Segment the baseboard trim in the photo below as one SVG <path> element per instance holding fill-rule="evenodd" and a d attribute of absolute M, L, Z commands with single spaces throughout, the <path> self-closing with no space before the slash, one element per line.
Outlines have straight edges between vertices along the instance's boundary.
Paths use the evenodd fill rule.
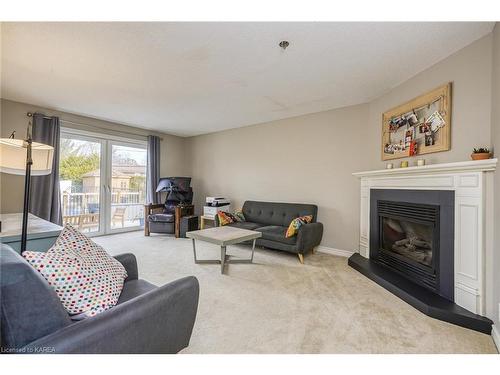
<path fill-rule="evenodd" d="M 500 334 L 498 328 L 498 326 L 494 324 L 492 327 L 492 330 L 491 335 L 494 342 L 496 346 L 498 352 L 500 353 Z"/>
<path fill-rule="evenodd" d="M 354 254 L 355 252 L 353 251 L 343 250 L 330 247 L 323 246 L 319 246 L 315 249 L 319 252 L 337 256 L 347 257 L 347 258 Z"/>

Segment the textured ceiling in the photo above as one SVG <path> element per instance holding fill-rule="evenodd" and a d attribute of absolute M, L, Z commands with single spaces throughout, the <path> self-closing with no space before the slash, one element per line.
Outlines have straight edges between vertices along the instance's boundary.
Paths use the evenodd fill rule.
<path fill-rule="evenodd" d="M 196 135 L 366 102 L 386 92 L 395 86 L 477 39 L 491 32 L 495 23 L 306 23 L 2 23 L 2 97 L 55 109 L 179 135 Z M 277 45 L 283 38 L 291 43 L 284 52 Z"/>

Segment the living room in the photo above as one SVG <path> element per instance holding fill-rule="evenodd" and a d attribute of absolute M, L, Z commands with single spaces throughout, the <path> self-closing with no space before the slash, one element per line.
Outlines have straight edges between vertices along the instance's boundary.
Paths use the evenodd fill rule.
<path fill-rule="evenodd" d="M 498 354 L 500 341 L 500 173 L 496 170 L 500 136 L 500 24 L 487 16 L 469 22 L 385 22 L 245 22 L 61 22 L 21 22 L 1 20 L 1 168 L 2 308 L 2 353 L 176 354 Z"/>

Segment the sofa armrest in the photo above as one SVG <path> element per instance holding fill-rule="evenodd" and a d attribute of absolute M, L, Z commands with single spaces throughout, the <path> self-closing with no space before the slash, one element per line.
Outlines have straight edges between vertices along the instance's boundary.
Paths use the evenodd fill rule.
<path fill-rule="evenodd" d="M 138 279 L 138 272 L 137 261 L 135 255 L 131 253 L 123 253 L 113 257 L 117 260 L 123 265 L 126 271 L 128 276 L 125 280 L 125 281 L 136 280 Z"/>
<path fill-rule="evenodd" d="M 108 354 L 133 353 L 175 353 L 188 346 L 197 312 L 199 293 L 199 285 L 196 277 L 186 277 L 160 287 L 114 307 L 93 317 L 74 323 L 29 344 L 20 351 L 24 353 L 35 353 L 45 347 L 45 352 L 62 353 L 103 353 Z"/>
<path fill-rule="evenodd" d="M 302 254 L 312 249 L 320 244 L 322 238 L 323 232 L 323 224 L 318 222 L 306 224 L 300 226 L 297 236 L 297 247 L 300 253 Z"/>

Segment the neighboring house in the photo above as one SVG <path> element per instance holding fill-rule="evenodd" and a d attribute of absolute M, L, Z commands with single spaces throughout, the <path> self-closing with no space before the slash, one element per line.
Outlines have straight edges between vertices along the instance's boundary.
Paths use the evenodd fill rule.
<path fill-rule="evenodd" d="M 141 166 L 120 165 L 116 166 L 113 166 L 112 183 L 112 190 L 127 190 L 131 189 L 131 181 L 133 177 L 145 177 L 146 166 Z M 83 192 L 93 192 L 100 187 L 100 169 L 96 169 L 83 175 L 82 178 Z"/>

